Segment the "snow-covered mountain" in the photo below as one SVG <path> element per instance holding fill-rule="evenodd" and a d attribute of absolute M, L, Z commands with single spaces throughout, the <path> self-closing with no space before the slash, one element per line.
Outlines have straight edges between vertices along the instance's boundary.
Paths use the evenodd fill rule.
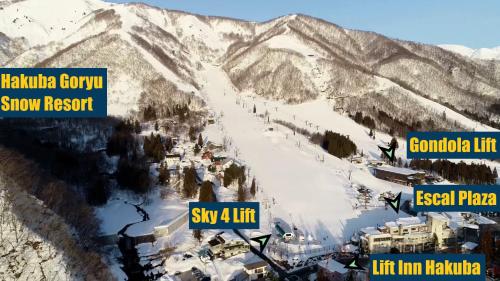
<path fill-rule="evenodd" d="M 395 193 L 403 190 L 405 198 L 411 198 L 412 188 L 374 178 L 367 167 L 330 155 L 295 130 L 264 120 L 280 120 L 312 133 L 330 130 L 348 136 L 367 159 L 378 159 L 380 154 L 378 146 L 387 144 L 393 137 L 386 133 L 402 134 L 406 130 L 449 130 L 453 129 L 494 130 L 489 125 L 498 126 L 500 115 L 500 62 L 471 59 L 439 47 L 392 39 L 375 33 L 346 29 L 328 22 L 303 15 L 289 15 L 261 23 L 218 17 L 209 17 L 156 8 L 142 4 L 114 4 L 93 0 L 13 0 L 0 2 L 0 66 L 9 67 L 108 67 L 108 112 L 123 117 L 153 105 L 159 118 L 170 115 L 176 105 L 187 105 L 192 109 L 210 109 L 216 121 L 205 128 L 203 135 L 215 143 L 228 143 L 227 153 L 243 163 L 259 182 L 259 201 L 273 203 L 272 215 L 289 219 L 321 240 L 340 244 L 361 228 L 396 219 L 398 215 L 382 207 L 367 211 L 358 208 L 357 187 L 370 187 L 375 197 L 389 190 Z M 88 146 L 101 148 L 106 137 L 99 126 L 84 130 L 76 124 L 65 134 L 58 134 L 59 138 L 69 139 L 71 149 L 83 150 Z M 117 212 L 113 202 L 97 212 L 107 235 L 115 233 L 126 224 L 136 220 L 136 208 L 118 202 L 133 211 L 128 214 Z M 25 258 L 35 264 L 44 259 L 46 253 L 55 251 L 57 244 L 46 241 L 39 250 L 29 251 Z M 50 276 L 79 276 L 95 265 L 84 262 Z M 166 219 L 163 212 L 151 211 L 151 221 L 131 226 L 131 232 L 147 224 L 148 229 Z M 47 266 L 65 259 L 70 266 L 73 256 L 65 257 L 63 249 L 52 256 Z M 372 118 L 378 130 L 375 137 L 366 126 Z M 399 156 L 405 161 L 405 142 L 400 140 Z M 231 190 L 223 188 L 217 195 L 232 197 Z M 21 262 L 8 275 L 14 276 L 24 267 Z M 41 208 L 41 202 L 30 200 L 21 198 L 30 205 Z M 146 208 L 161 206 L 162 210 L 173 211 L 155 203 Z M 170 261 L 169 266 L 180 264 L 180 260 Z M 267 225 L 267 216 L 263 214 L 263 228 Z M 62 231 L 57 235 L 66 236 L 69 231 Z M 39 242 L 39 237 L 34 236 L 30 241 Z M 157 199 L 166 206 L 171 203 Z M 222 270 L 228 276 L 234 272 Z M 142 134 L 153 132 L 151 127 Z"/>
<path fill-rule="evenodd" d="M 475 59 L 490 60 L 500 60 L 500 47 L 490 48 L 485 48 L 473 49 L 465 46 L 459 45 L 447 44 L 442 45 L 438 46 L 442 48 L 459 54 L 466 57 Z"/>
<path fill-rule="evenodd" d="M 464 124 L 441 118 L 444 112 L 462 114 L 473 119 L 492 124 L 499 121 L 498 103 L 500 92 L 500 63 L 470 59 L 434 46 L 396 40 L 374 33 L 346 29 L 328 22 L 303 15 L 291 15 L 260 23 L 217 17 L 208 17 L 156 8 L 141 4 L 114 4 L 91 0 L 27 0 L 3 3 L 0 12 L 0 64 L 4 66 L 73 67 L 107 67 L 109 71 L 109 112 L 115 115 L 124 115 L 152 104 L 164 114 L 177 104 L 188 104 L 192 107 L 203 106 L 199 92 L 203 86 L 199 74 L 205 62 L 223 69 L 239 92 L 247 92 L 290 103 L 298 103 L 318 99 L 329 99 L 336 109 L 353 114 L 360 112 L 377 120 L 384 119 L 379 128 L 389 128 L 393 122 L 415 129 L 422 129 L 423 124 L 434 124 L 429 129 L 464 128 Z M 445 108 L 429 107 L 427 102 L 436 102 Z"/>

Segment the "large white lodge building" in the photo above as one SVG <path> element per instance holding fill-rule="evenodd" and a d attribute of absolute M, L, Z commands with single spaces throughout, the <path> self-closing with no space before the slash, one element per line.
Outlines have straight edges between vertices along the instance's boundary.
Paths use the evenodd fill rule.
<path fill-rule="evenodd" d="M 479 240 L 479 230 L 481 225 L 495 224 L 495 222 L 475 213 L 466 213 L 452 212 L 434 213 L 432 212 L 423 217 L 416 217 L 400 218 L 396 221 L 387 222 L 383 226 L 362 228 L 360 232 L 360 246 L 363 251 L 368 254 L 381 253 L 388 253 L 392 250 L 396 249 L 402 253 L 409 253 L 442 250 L 451 247 L 456 247 L 459 242 L 473 242 Z"/>

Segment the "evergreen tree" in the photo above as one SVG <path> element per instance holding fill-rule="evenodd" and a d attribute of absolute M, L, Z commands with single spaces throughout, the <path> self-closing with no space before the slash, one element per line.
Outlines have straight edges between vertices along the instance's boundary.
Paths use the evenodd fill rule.
<path fill-rule="evenodd" d="M 143 194 L 149 191 L 150 185 L 149 170 L 149 166 L 144 157 L 133 156 L 129 159 L 127 156 L 122 156 L 119 161 L 118 166 L 116 178 L 119 185 L 134 191 L 135 193 Z"/>
<path fill-rule="evenodd" d="M 250 191 L 250 195 L 251 193 L 252 197 L 255 197 L 256 193 L 256 189 L 257 189 L 256 185 L 256 181 L 254 177 L 252 180 Z"/>
<path fill-rule="evenodd" d="M 169 183 L 170 179 L 170 173 L 167 166 L 163 163 L 161 163 L 159 171 L 159 180 L 160 184 L 166 185 L 165 184 Z"/>
<path fill-rule="evenodd" d="M 243 184 L 244 183 L 240 183 L 238 186 L 237 197 L 237 202 L 245 202 L 246 200 L 247 195 L 246 193 L 246 189 Z"/>
<path fill-rule="evenodd" d="M 213 187 L 212 183 L 208 181 L 204 181 L 200 189 L 199 200 L 199 202 L 214 202 L 215 200 L 215 199 L 213 195 Z"/>
<path fill-rule="evenodd" d="M 196 171 L 194 167 L 184 168 L 183 190 L 182 188 L 183 197 L 188 198 L 193 198 L 196 194 L 197 190 L 196 175 Z"/>
<path fill-rule="evenodd" d="M 191 126 L 189 129 L 189 132 L 188 133 L 190 141 L 194 142 L 196 139 L 196 132 L 195 128 Z"/>
<path fill-rule="evenodd" d="M 165 150 L 160 135 L 154 135 L 152 132 L 151 134 L 148 138 L 147 135 L 144 139 L 144 143 L 143 147 L 145 155 L 153 159 L 153 161 L 158 162 L 159 162 L 164 159 L 165 155 Z"/>
<path fill-rule="evenodd" d="M 363 119 L 363 116 L 361 112 L 356 112 L 356 113 L 354 117 L 354 121 L 357 123 L 361 123 Z"/>
<path fill-rule="evenodd" d="M 137 120 L 135 120 L 134 125 L 134 130 L 136 134 L 140 134 L 142 130 L 140 122 Z"/>
<path fill-rule="evenodd" d="M 201 132 L 198 137 L 198 141 L 197 143 L 199 147 L 203 147 L 203 140 Z"/>
<path fill-rule="evenodd" d="M 238 183 L 247 181 L 246 180 L 245 169 L 244 167 L 240 167 L 234 163 L 224 170 L 224 176 L 223 185 L 226 187 L 230 186 L 233 182 L 234 180 L 238 180 Z"/>
<path fill-rule="evenodd" d="M 168 137 L 165 139 L 165 143 L 164 145 L 165 151 L 170 152 L 173 148 L 173 143 L 172 138 Z"/>
<path fill-rule="evenodd" d="M 155 121 L 154 127 L 155 131 L 159 131 L 159 126 L 158 121 Z"/>
<path fill-rule="evenodd" d="M 397 140 L 394 136 L 391 140 L 390 145 L 388 146 L 393 146 L 394 144 L 395 148 L 395 149 L 399 148 L 399 145 Z"/>
<path fill-rule="evenodd" d="M 157 119 L 156 109 L 151 105 L 147 105 L 149 106 L 144 109 L 143 110 L 143 118 L 145 121 L 149 121 Z"/>
<path fill-rule="evenodd" d="M 498 173 L 496 167 L 495 167 L 493 171 L 493 178 L 497 179 L 498 177 Z"/>
<path fill-rule="evenodd" d="M 351 154 L 356 153 L 357 149 L 356 145 L 350 140 L 348 136 L 341 135 L 337 133 L 330 131 L 326 131 L 322 137 L 320 141 L 322 147 L 329 153 L 335 156 L 340 158 L 344 158 L 350 156 Z M 311 141 L 315 142 L 316 135 L 311 136 Z"/>
<path fill-rule="evenodd" d="M 199 242 L 201 242 L 203 239 L 203 237 L 201 229 L 194 229 L 193 232 L 193 237 Z"/>
<path fill-rule="evenodd" d="M 133 134 L 134 130 L 132 122 L 128 121 L 122 121 L 115 126 L 113 133 L 109 139 L 107 143 L 106 152 L 108 156 L 126 156 L 132 151 L 136 150 L 139 144 L 137 140 Z"/>
<path fill-rule="evenodd" d="M 496 179 L 494 174 L 488 166 L 484 164 L 476 164 L 474 163 L 468 164 L 462 161 L 458 163 L 452 162 L 448 160 L 437 160 L 433 162 L 430 160 L 413 159 L 410 163 L 410 167 L 414 169 L 419 169 L 437 173 L 449 181 L 470 184 L 496 184 Z"/>
<path fill-rule="evenodd" d="M 193 149 L 194 154 L 197 155 L 199 152 L 200 154 L 201 149 L 199 145 L 197 144 L 196 144 Z"/>
<path fill-rule="evenodd" d="M 254 103 L 253 112 L 255 115 L 256 113 L 256 106 Z"/>

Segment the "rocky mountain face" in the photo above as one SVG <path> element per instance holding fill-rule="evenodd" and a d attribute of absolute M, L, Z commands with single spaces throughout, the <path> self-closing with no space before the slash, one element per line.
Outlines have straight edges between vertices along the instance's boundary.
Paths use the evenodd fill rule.
<path fill-rule="evenodd" d="M 353 115 L 358 111 L 379 120 L 382 111 L 396 121 L 418 129 L 418 123 L 446 123 L 435 128 L 461 128 L 460 124 L 454 124 L 441 117 L 442 113 L 428 107 L 424 101 L 434 101 L 476 120 L 493 125 L 498 122 L 500 114 L 500 62 L 493 60 L 486 61 L 471 59 L 435 46 L 391 39 L 375 33 L 346 29 L 328 22 L 303 15 L 286 16 L 262 23 L 248 22 L 216 17 L 208 17 L 160 9 L 141 4 L 113 4 L 90 0 L 50 0 L 44 1 L 27 0 L 4 3 L 0 11 L 0 64 L 7 67 L 107 67 L 109 72 L 109 112 L 115 115 L 125 115 L 152 104 L 164 111 L 176 105 L 189 103 L 191 107 L 201 107 L 204 103 L 199 97 L 201 87 L 197 73 L 208 63 L 222 67 L 238 90 L 290 103 L 299 103 L 318 98 L 332 99 L 337 110 L 346 111 Z"/>

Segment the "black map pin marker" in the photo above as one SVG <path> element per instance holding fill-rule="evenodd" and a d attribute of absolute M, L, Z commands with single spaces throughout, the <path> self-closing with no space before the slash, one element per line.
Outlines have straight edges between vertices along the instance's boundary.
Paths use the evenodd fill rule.
<path fill-rule="evenodd" d="M 385 200 L 393 210 L 397 212 L 395 213 L 399 213 L 401 197 L 402 193 L 401 192 L 394 198 L 384 197 Z"/>
<path fill-rule="evenodd" d="M 351 260 L 347 263 L 346 264 L 344 268 L 348 269 L 359 270 L 364 270 L 364 268 L 360 265 L 359 261 L 359 257 L 357 255 L 355 258 Z"/>
<path fill-rule="evenodd" d="M 259 243 L 260 247 L 260 252 L 262 253 L 269 241 L 271 236 L 271 234 L 267 234 L 269 235 L 257 236 L 259 237 L 250 238 L 250 240 L 254 241 Z"/>
<path fill-rule="evenodd" d="M 386 148 L 384 147 L 378 146 L 379 148 L 384 154 L 391 162 L 394 162 L 395 158 L 396 143 L 392 143 L 389 147 L 390 148 Z"/>

